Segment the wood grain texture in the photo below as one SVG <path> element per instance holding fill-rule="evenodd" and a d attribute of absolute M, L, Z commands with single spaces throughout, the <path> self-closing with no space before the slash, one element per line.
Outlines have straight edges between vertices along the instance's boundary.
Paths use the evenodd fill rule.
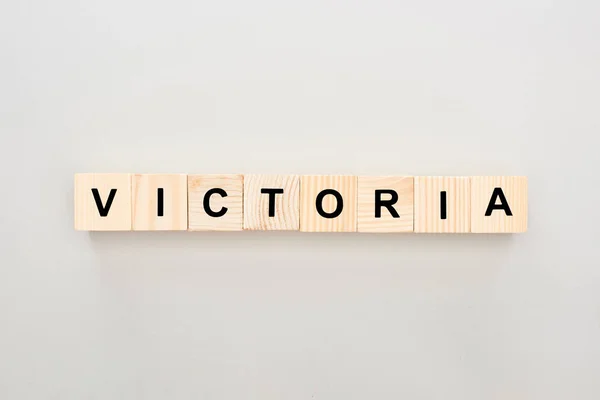
<path fill-rule="evenodd" d="M 187 230 L 188 223 L 187 218 L 187 174 L 137 174 L 132 176 L 132 210 L 133 230 L 142 231 Z M 162 216 L 158 216 L 158 191 L 160 187 L 163 193 Z"/>
<path fill-rule="evenodd" d="M 516 233 L 527 231 L 528 207 L 528 185 L 526 177 L 518 176 L 479 176 L 477 177 L 471 177 L 471 232 L 478 233 Z M 485 216 L 486 211 L 490 202 L 494 188 L 501 188 L 505 196 L 513 215 L 508 217 L 503 210 L 494 210 L 490 216 Z M 499 200 L 495 202 L 499 205 Z"/>
<path fill-rule="evenodd" d="M 442 177 L 432 176 L 430 177 L 415 177 L 415 232 L 424 233 L 461 233 L 470 232 L 470 177 Z M 441 192 L 446 191 L 446 203 L 445 214 L 446 219 L 441 219 Z"/>
<path fill-rule="evenodd" d="M 75 174 L 74 185 L 74 226 L 76 230 L 95 231 L 124 231 L 131 230 L 132 225 L 131 212 L 131 174 L 105 174 L 83 173 Z M 107 205 L 107 200 L 112 189 L 116 189 L 113 200 L 106 216 L 102 217 L 95 201 L 92 189 L 97 189 L 103 207 Z"/>
<path fill-rule="evenodd" d="M 384 176 L 380 177 L 364 176 L 358 177 L 358 232 L 384 233 L 395 232 L 413 232 L 413 208 L 414 196 L 413 177 L 406 177 Z M 393 205 L 393 209 L 398 213 L 399 218 L 395 218 L 389 210 L 385 207 L 381 207 L 381 214 L 380 218 L 376 218 L 375 200 L 376 190 L 392 190 L 396 192 L 398 196 L 398 201 Z M 391 199 L 392 194 L 381 194 L 381 199 L 385 201 Z"/>
<path fill-rule="evenodd" d="M 356 232 L 357 228 L 357 176 L 345 176 L 323 175 L 321 176 L 302 176 L 300 186 L 300 230 L 304 232 Z M 330 219 L 322 217 L 317 211 L 316 206 L 316 199 L 318 194 L 324 189 L 332 189 L 338 191 L 341 195 L 343 199 L 343 209 L 340 215 Z M 332 195 L 326 195 L 323 200 L 323 210 L 328 213 L 332 212 L 336 209 L 337 203 L 336 198 Z"/>
<path fill-rule="evenodd" d="M 244 230 L 299 230 L 299 213 L 300 179 L 298 175 L 244 175 Z M 260 193 L 262 188 L 276 188 L 283 189 L 284 193 L 275 195 L 274 217 L 269 217 L 269 194 Z"/>
<path fill-rule="evenodd" d="M 188 230 L 193 231 L 240 231 L 243 227 L 243 175 L 225 174 L 223 175 L 188 175 Z M 226 213 L 220 217 L 212 217 L 205 212 L 203 205 L 204 197 L 207 191 L 214 188 L 221 188 L 227 193 L 227 197 L 222 197 L 218 194 L 213 194 L 210 198 L 210 206 L 213 211 L 218 212 L 223 207 L 227 208 Z"/>

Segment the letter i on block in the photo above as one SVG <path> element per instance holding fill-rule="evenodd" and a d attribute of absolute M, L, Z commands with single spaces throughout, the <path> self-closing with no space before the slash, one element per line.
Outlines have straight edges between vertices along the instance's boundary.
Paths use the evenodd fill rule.
<path fill-rule="evenodd" d="M 358 180 L 358 232 L 382 233 L 393 232 L 413 232 L 413 223 L 414 181 L 413 177 L 391 176 L 378 177 L 360 176 Z"/>
<path fill-rule="evenodd" d="M 244 230 L 299 230 L 299 214 L 300 178 L 296 175 L 244 175 Z"/>
<path fill-rule="evenodd" d="M 132 229 L 131 208 L 131 174 L 75 174 L 74 197 L 74 225 L 76 230 L 95 231 L 126 231 Z"/>
<path fill-rule="evenodd" d="M 187 230 L 187 174 L 137 174 L 132 176 L 132 221 L 134 231 Z"/>
<path fill-rule="evenodd" d="M 300 187 L 300 231 L 307 232 L 357 232 L 357 176 L 302 176 Z"/>
<path fill-rule="evenodd" d="M 471 178 L 471 233 L 514 233 L 525 232 L 527 228 L 528 209 L 527 202 L 527 192 L 528 186 L 526 177 L 514 176 L 501 176 L 493 177 L 480 176 Z"/>
<path fill-rule="evenodd" d="M 231 175 L 188 175 L 188 230 L 193 231 L 241 231 L 243 227 L 243 175 Z"/>
<path fill-rule="evenodd" d="M 415 177 L 415 232 L 422 233 L 461 233 L 470 232 L 470 177 L 444 177 L 432 176 L 430 177 Z"/>

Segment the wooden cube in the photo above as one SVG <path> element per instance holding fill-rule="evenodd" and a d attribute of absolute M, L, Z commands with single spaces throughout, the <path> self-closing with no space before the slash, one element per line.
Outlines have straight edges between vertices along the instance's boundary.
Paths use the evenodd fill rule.
<path fill-rule="evenodd" d="M 478 233 L 512 233 L 525 232 L 527 228 L 528 207 L 527 202 L 527 178 L 518 176 L 479 176 L 471 178 L 471 232 Z"/>
<path fill-rule="evenodd" d="M 298 175 L 244 175 L 244 229 L 249 230 L 299 230 L 299 211 L 300 181 Z"/>
<path fill-rule="evenodd" d="M 193 231 L 241 231 L 243 226 L 243 175 L 226 174 L 228 175 L 188 175 L 188 230 Z"/>
<path fill-rule="evenodd" d="M 137 174 L 132 176 L 132 210 L 133 230 L 142 231 L 187 230 L 187 174 Z"/>
<path fill-rule="evenodd" d="M 470 232 L 470 177 L 441 177 L 433 176 L 431 177 L 415 177 L 415 232 L 424 233 L 459 233 Z"/>
<path fill-rule="evenodd" d="M 131 230 L 132 225 L 131 212 L 131 174 L 105 174 L 85 173 L 83 174 L 75 174 L 74 191 L 74 226 L 76 230 L 95 231 L 124 231 Z"/>
<path fill-rule="evenodd" d="M 384 233 L 391 232 L 413 232 L 413 206 L 414 198 L 413 177 L 403 177 L 385 176 L 381 177 L 361 176 L 358 180 L 358 232 Z"/>
<path fill-rule="evenodd" d="M 324 176 L 302 176 L 300 188 L 300 230 L 304 232 L 356 232 L 357 228 L 357 176 L 338 176 L 326 175 Z"/>

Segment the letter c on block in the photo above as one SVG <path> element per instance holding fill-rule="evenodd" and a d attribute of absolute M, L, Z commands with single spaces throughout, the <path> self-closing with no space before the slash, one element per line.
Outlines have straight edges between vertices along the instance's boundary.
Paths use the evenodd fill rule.
<path fill-rule="evenodd" d="M 214 188 L 207 191 L 203 199 L 203 206 L 206 213 L 208 215 L 216 218 L 225 215 L 228 210 L 228 208 L 224 206 L 217 212 L 213 211 L 210 207 L 210 198 L 213 194 L 217 194 L 223 197 L 227 197 L 227 193 L 223 189 L 219 188 Z"/>

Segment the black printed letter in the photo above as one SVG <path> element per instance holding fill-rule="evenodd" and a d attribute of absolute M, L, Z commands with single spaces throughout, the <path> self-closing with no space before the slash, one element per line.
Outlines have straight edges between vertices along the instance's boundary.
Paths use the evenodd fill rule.
<path fill-rule="evenodd" d="M 95 202 L 101 217 L 106 217 L 108 214 L 117 191 L 117 189 L 111 189 L 105 206 L 102 205 L 102 202 L 97 188 L 91 188 Z"/>
<path fill-rule="evenodd" d="M 489 204 L 486 211 L 485 216 L 490 216 L 493 210 L 497 209 L 500 210 L 504 210 L 507 216 L 511 216 L 513 215 L 509 206 L 506 198 L 501 188 L 497 187 L 498 188 L 494 188 Z M 500 204 L 496 205 L 496 200 L 498 197 L 500 200 Z"/>
<path fill-rule="evenodd" d="M 158 188 L 157 191 L 157 215 L 160 217 L 164 216 L 164 189 L 162 188 Z"/>
<path fill-rule="evenodd" d="M 262 194 L 268 194 L 269 196 L 268 211 L 268 216 L 270 217 L 274 217 L 275 215 L 275 195 L 278 194 L 283 194 L 285 189 L 281 188 L 262 188 L 261 191 Z"/>
<path fill-rule="evenodd" d="M 338 191 L 331 189 L 325 189 L 318 194 L 316 198 L 316 207 L 317 211 L 322 217 L 330 219 L 334 218 L 340 215 L 343 209 L 343 199 L 341 195 Z M 335 210 L 331 213 L 326 213 L 323 209 L 322 204 L 323 200 L 326 195 L 332 195 L 336 198 L 337 202 L 337 206 Z"/>
<path fill-rule="evenodd" d="M 204 197 L 203 202 L 203 206 L 205 211 L 209 216 L 214 217 L 219 217 L 224 216 L 228 209 L 227 207 L 222 207 L 218 212 L 214 212 L 210 207 L 210 197 L 214 194 L 218 194 L 222 197 L 227 197 L 227 193 L 223 189 L 219 188 L 214 188 L 207 191 Z"/>
<path fill-rule="evenodd" d="M 381 208 L 386 207 L 388 211 L 389 211 L 393 218 L 401 218 L 397 211 L 392 207 L 398 200 L 398 195 L 396 191 L 388 189 L 383 189 L 381 190 L 375 190 L 375 218 L 381 218 Z M 391 195 L 391 199 L 387 200 L 382 200 L 381 197 L 382 194 L 387 194 Z"/>
<path fill-rule="evenodd" d="M 441 191 L 440 194 L 440 219 L 444 220 L 447 219 L 447 192 L 445 191 Z"/>

